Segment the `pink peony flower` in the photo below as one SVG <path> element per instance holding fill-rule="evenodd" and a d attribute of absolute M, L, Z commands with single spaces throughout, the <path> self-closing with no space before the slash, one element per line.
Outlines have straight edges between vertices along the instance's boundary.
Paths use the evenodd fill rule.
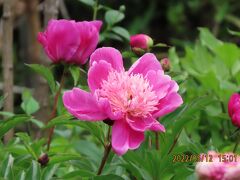
<path fill-rule="evenodd" d="M 240 158 L 238 155 L 237 160 L 236 162 L 235 158 L 233 162 L 230 162 L 228 158 L 226 160 L 226 162 L 223 162 L 223 155 L 224 154 L 220 155 L 221 154 L 214 151 L 209 151 L 208 154 L 208 158 L 210 154 L 213 158 L 212 159 L 213 162 L 206 162 L 206 160 L 204 157 L 203 162 L 198 162 L 196 165 L 196 173 L 198 177 L 199 180 L 236 180 L 240 179 Z M 227 157 L 230 155 L 234 156 L 234 154 L 232 153 L 224 153 L 226 156 Z"/>
<path fill-rule="evenodd" d="M 99 31 L 101 27 L 102 23 L 101 21 L 90 21 L 76 22 L 72 20 L 71 21 L 62 19 L 63 20 L 50 20 L 48 24 L 47 28 L 45 32 L 40 32 L 38 35 L 38 40 L 44 48 L 45 52 L 51 60 L 55 63 L 59 63 L 60 61 L 64 61 L 65 63 L 82 64 L 86 63 L 87 59 L 90 55 L 96 48 L 99 38 Z"/>
<path fill-rule="evenodd" d="M 140 54 L 147 50 L 152 46 L 153 46 L 153 42 L 152 38 L 145 34 L 137 34 L 130 37 L 130 45 L 132 49 L 136 54 Z"/>
<path fill-rule="evenodd" d="M 233 124 L 239 128 L 240 128 L 240 94 L 236 93 L 234 93 L 230 98 L 228 105 L 228 112 Z"/>
<path fill-rule="evenodd" d="M 81 120 L 94 121 L 100 121 L 110 119 L 114 122 L 112 129 L 112 139 L 111 141 L 113 149 L 118 155 L 122 155 L 127 152 L 128 149 L 137 149 L 144 140 L 144 132 L 147 130 L 164 132 L 165 130 L 164 126 L 159 123 L 156 118 L 161 117 L 173 111 L 183 103 L 181 96 L 177 93 L 178 89 L 178 84 L 167 75 L 165 75 L 159 62 L 153 54 L 149 53 L 143 55 L 140 59 L 136 61 L 128 71 L 124 70 L 122 57 L 119 51 L 110 47 L 104 47 L 96 50 L 90 57 L 90 67 L 88 73 L 88 84 L 91 92 L 84 91 L 78 88 L 65 92 L 63 96 L 63 101 L 66 108 L 70 113 Z"/>

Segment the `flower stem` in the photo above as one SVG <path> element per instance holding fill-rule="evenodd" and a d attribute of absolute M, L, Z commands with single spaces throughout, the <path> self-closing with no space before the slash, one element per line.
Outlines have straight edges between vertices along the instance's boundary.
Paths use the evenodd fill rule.
<path fill-rule="evenodd" d="M 169 149 L 168 154 L 170 154 L 176 145 L 180 135 L 182 131 L 183 130 L 181 130 L 174 140 L 174 141 L 171 147 L 170 146 L 170 151 Z"/>
<path fill-rule="evenodd" d="M 111 143 L 109 143 L 106 147 L 104 153 L 104 155 L 101 162 L 100 166 L 98 170 L 97 175 L 101 175 L 103 169 L 106 163 L 108 157 L 110 153 L 112 145 L 111 147 Z"/>
<path fill-rule="evenodd" d="M 97 16 L 98 6 L 98 0 L 96 0 L 95 3 L 93 11 L 93 20 L 96 20 Z"/>
<path fill-rule="evenodd" d="M 159 150 L 159 136 L 158 132 L 155 132 L 155 140 L 156 150 Z"/>
<path fill-rule="evenodd" d="M 111 126 L 109 126 L 108 129 L 107 137 L 106 137 L 108 142 L 109 143 L 105 145 L 104 155 L 102 159 L 101 163 L 98 170 L 97 175 L 101 175 L 103 169 L 106 163 L 108 157 L 110 153 L 112 146 L 110 142 L 110 136 L 111 130 Z"/>
<path fill-rule="evenodd" d="M 237 150 L 238 146 L 240 142 L 240 136 L 238 136 L 237 141 L 234 147 L 233 152 L 234 154 Z"/>
<path fill-rule="evenodd" d="M 66 69 L 65 66 L 61 77 L 60 84 L 59 88 L 55 95 L 54 100 L 53 109 L 50 115 L 50 117 L 48 121 L 48 123 L 56 116 L 57 108 L 58 100 L 61 93 L 61 91 L 64 85 L 64 78 L 66 73 Z M 55 126 L 54 126 L 50 128 L 48 136 L 47 147 L 47 151 L 49 151 L 50 147 L 53 134 Z"/>

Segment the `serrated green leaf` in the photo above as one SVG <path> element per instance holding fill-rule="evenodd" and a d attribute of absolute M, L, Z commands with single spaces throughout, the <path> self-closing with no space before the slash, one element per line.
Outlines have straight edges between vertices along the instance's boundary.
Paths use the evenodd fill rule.
<path fill-rule="evenodd" d="M 108 23 L 106 24 L 113 25 L 123 20 L 125 16 L 121 11 L 113 10 L 108 10 L 105 14 L 105 21 Z"/>
<path fill-rule="evenodd" d="M 215 50 L 216 48 L 222 44 L 223 43 L 214 37 L 214 36 L 208 29 L 204 28 L 199 28 L 200 32 L 200 40 L 202 44 L 212 50 Z"/>
<path fill-rule="evenodd" d="M 50 69 L 42 65 L 38 64 L 25 64 L 28 66 L 33 70 L 38 73 L 46 79 L 50 88 L 53 93 L 55 92 L 56 88 L 56 84 L 52 73 Z"/>

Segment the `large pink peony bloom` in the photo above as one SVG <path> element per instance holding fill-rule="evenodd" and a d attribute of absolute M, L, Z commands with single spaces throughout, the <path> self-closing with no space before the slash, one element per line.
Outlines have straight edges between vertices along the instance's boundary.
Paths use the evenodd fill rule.
<path fill-rule="evenodd" d="M 61 19 L 63 20 L 50 20 L 48 24 L 47 28 L 45 32 L 40 32 L 38 35 L 38 40 L 44 48 L 45 52 L 51 60 L 55 63 L 59 63 L 60 61 L 64 61 L 65 63 L 82 64 L 86 63 L 87 59 L 90 55 L 96 48 L 99 38 L 99 31 L 101 27 L 102 23 L 101 21 L 90 21 L 76 22 L 72 20 L 67 20 Z"/>
<path fill-rule="evenodd" d="M 240 157 L 238 156 L 237 155 L 237 159 L 232 162 L 229 161 L 229 156 L 234 156 L 234 154 L 232 153 L 227 153 L 223 154 L 226 156 L 226 162 L 223 162 L 223 158 L 219 158 L 219 156 L 221 154 L 214 151 L 210 151 L 209 150 L 208 155 L 212 155 L 213 159 L 211 160 L 214 162 L 206 162 L 206 160 L 205 158 L 203 162 L 198 162 L 196 166 L 196 173 L 198 177 L 199 180 L 239 180 L 240 178 Z M 221 157 L 223 157 L 223 155 L 220 156 Z"/>
<path fill-rule="evenodd" d="M 91 92 L 84 91 L 78 88 L 65 92 L 63 98 L 64 105 L 71 114 L 80 119 L 90 121 L 101 121 L 106 119 L 110 119 L 114 121 L 112 132 L 112 146 L 114 151 L 119 155 L 126 153 L 128 149 L 137 149 L 144 140 L 144 133 L 146 130 L 159 131 L 165 132 L 165 128 L 155 119 L 173 111 L 183 103 L 181 96 L 177 93 L 178 89 L 178 84 L 167 75 L 165 75 L 159 62 L 153 54 L 149 53 L 144 55 L 127 71 L 124 70 L 122 57 L 119 51 L 110 47 L 104 47 L 96 50 L 90 57 L 90 68 L 88 74 L 88 82 Z"/>
<path fill-rule="evenodd" d="M 234 93 L 230 98 L 228 105 L 228 112 L 233 124 L 239 128 L 240 128 L 240 94 L 236 93 Z"/>

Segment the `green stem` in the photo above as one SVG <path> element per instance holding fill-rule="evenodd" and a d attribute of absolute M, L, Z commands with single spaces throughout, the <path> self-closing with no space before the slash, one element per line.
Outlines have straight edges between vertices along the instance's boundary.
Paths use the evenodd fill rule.
<path fill-rule="evenodd" d="M 237 150 L 238 146 L 240 142 L 240 136 L 238 136 L 237 141 L 234 147 L 233 152 L 234 154 Z"/>
<path fill-rule="evenodd" d="M 54 100 L 53 110 L 52 111 L 50 117 L 48 121 L 48 123 L 56 116 L 57 108 L 58 100 L 61 93 L 61 91 L 64 85 L 64 79 L 66 72 L 66 67 L 64 67 L 64 70 L 61 77 L 60 84 L 59 88 L 55 95 Z M 49 151 L 51 143 L 52 138 L 54 131 L 55 126 L 54 126 L 50 128 L 48 137 L 47 146 L 47 151 Z"/>
<path fill-rule="evenodd" d="M 156 150 L 159 150 L 159 136 L 158 132 L 155 132 L 155 140 Z"/>
<path fill-rule="evenodd" d="M 101 175 L 103 169 L 109 156 L 112 146 L 110 142 L 110 137 L 111 127 L 110 125 L 108 131 L 107 135 L 108 143 L 109 144 L 105 145 L 104 155 L 103 157 L 97 173 L 97 175 Z"/>
<path fill-rule="evenodd" d="M 96 20 L 97 16 L 98 8 L 98 0 L 96 0 L 95 3 L 93 11 L 93 20 Z"/>

